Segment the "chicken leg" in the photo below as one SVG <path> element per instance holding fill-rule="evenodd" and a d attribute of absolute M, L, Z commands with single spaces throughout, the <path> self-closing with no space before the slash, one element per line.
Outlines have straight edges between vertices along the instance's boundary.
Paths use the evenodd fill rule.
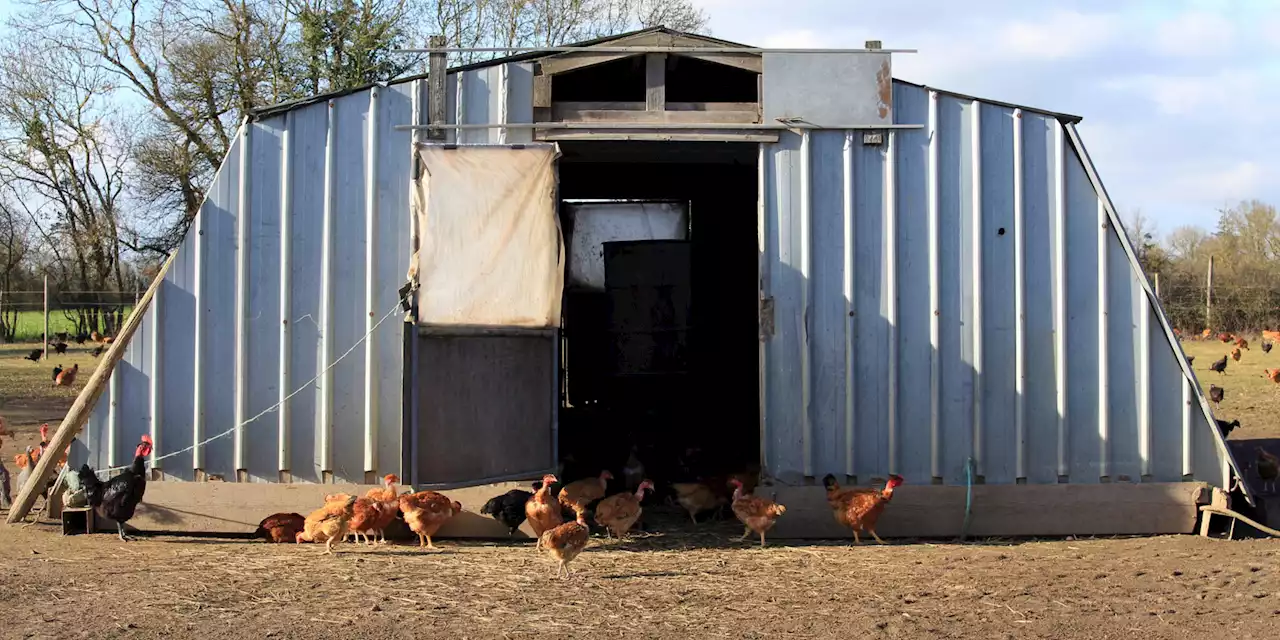
<path fill-rule="evenodd" d="M 861 543 L 859 535 L 858 530 L 854 529 L 853 534 L 855 539 L 855 543 L 856 545 L 860 545 L 863 543 Z"/>
<path fill-rule="evenodd" d="M 433 545 L 430 535 L 418 534 L 420 539 L 420 547 L 424 547 L 431 550 L 439 549 Z"/>
<path fill-rule="evenodd" d="M 126 535 L 123 522 L 117 522 L 118 533 L 121 541 L 131 541 L 135 539 L 134 537 Z"/>
<path fill-rule="evenodd" d="M 751 530 L 749 526 L 744 529 L 744 533 L 739 539 L 740 541 L 745 539 L 751 534 Z"/>
<path fill-rule="evenodd" d="M 878 544 L 886 544 L 883 540 L 879 538 L 874 529 L 870 529 L 869 531 L 872 535 Z"/>
<path fill-rule="evenodd" d="M 763 548 L 766 546 L 765 539 L 765 532 L 761 530 L 760 534 L 760 538 L 761 548 Z"/>
<path fill-rule="evenodd" d="M 329 537 L 326 541 L 324 555 L 333 555 L 333 545 L 335 541 L 335 537 Z"/>

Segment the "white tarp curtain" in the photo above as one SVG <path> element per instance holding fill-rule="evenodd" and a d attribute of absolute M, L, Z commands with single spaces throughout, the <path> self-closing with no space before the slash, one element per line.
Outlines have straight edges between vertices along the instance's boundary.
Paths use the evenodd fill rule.
<path fill-rule="evenodd" d="M 411 262 L 410 277 L 418 276 L 418 320 L 420 324 L 443 325 L 504 326 L 535 328 L 559 326 L 565 255 L 555 200 L 557 147 L 550 145 L 531 145 L 524 148 L 448 146 L 421 144 L 415 149 L 422 168 L 412 190 L 417 227 L 416 254 Z"/>

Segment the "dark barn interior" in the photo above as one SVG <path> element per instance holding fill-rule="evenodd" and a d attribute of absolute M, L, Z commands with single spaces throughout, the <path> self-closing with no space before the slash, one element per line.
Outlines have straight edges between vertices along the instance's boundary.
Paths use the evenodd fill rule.
<path fill-rule="evenodd" d="M 595 475 L 602 469 L 620 470 L 634 448 L 648 475 L 665 483 L 694 481 L 715 475 L 759 469 L 757 170 L 758 145 L 751 143 L 698 142 L 562 142 L 558 187 L 561 201 L 586 200 L 674 201 L 688 204 L 689 239 L 605 243 L 606 292 L 565 291 L 559 449 L 566 479 Z M 571 246 L 572 221 L 562 214 L 566 243 Z"/>

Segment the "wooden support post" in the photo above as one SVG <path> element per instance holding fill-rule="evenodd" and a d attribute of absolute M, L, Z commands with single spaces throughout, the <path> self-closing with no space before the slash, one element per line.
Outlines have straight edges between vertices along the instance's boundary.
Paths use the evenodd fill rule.
<path fill-rule="evenodd" d="M 447 120 L 446 97 L 447 54 L 442 52 L 431 52 L 429 56 L 428 89 L 428 124 L 433 125 L 443 125 Z M 427 139 L 432 140 L 444 140 L 446 136 L 445 130 L 439 126 L 433 126 L 427 130 Z M 442 48 L 446 46 L 446 40 L 444 36 L 432 36 L 429 40 L 429 48 Z"/>
<path fill-rule="evenodd" d="M 133 311 L 128 317 L 115 339 L 108 347 L 99 365 L 51 438 L 48 449 L 54 451 L 65 451 L 90 417 L 92 411 L 118 361 L 122 358 L 133 335 L 142 321 L 146 310 L 179 252 L 173 252 L 165 262 Z M 40 456 L 26 483 L 20 489 L 6 520 L 10 525 L 19 522 L 28 514 L 38 493 L 37 487 L 43 487 L 53 474 L 58 455 Z"/>
<path fill-rule="evenodd" d="M 1212 310 L 1212 296 L 1214 265 L 1214 256 L 1211 255 L 1209 258 L 1206 285 L 1206 314 L 1205 325 L 1208 330 L 1213 328 L 1211 316 Z"/>
<path fill-rule="evenodd" d="M 47 361 L 49 358 L 48 352 L 49 322 L 49 303 L 48 278 L 47 273 L 43 278 L 43 319 L 42 358 Z"/>
<path fill-rule="evenodd" d="M 646 111 L 664 111 L 666 107 L 665 77 L 667 54 L 663 53 L 647 53 L 646 58 Z"/>
<path fill-rule="evenodd" d="M 1157 271 L 1154 275 L 1154 289 L 1157 300 L 1162 301 L 1161 294 L 1160 279 L 1160 275 Z"/>

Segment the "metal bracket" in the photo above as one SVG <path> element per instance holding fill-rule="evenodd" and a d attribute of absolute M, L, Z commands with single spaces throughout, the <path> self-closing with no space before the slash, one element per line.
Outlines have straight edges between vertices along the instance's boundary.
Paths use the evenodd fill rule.
<path fill-rule="evenodd" d="M 766 297 L 762 296 L 760 299 L 759 310 L 759 329 L 761 341 L 765 341 L 775 333 L 775 327 L 774 316 L 775 302 L 773 297 Z"/>

